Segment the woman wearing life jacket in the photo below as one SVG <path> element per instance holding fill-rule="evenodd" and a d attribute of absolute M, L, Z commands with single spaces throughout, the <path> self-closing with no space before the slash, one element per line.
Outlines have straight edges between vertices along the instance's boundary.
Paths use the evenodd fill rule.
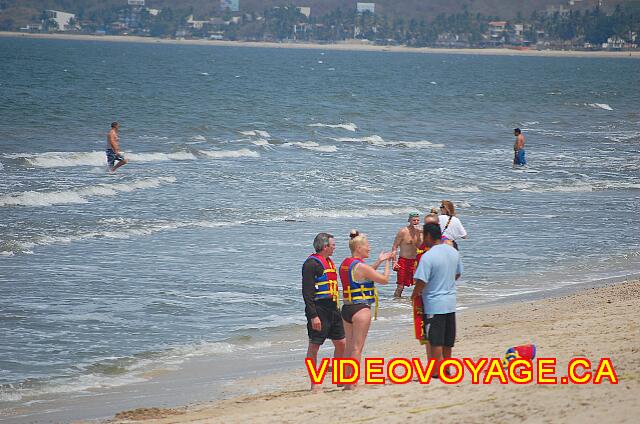
<path fill-rule="evenodd" d="M 369 257 L 370 247 L 367 237 L 355 230 L 351 230 L 349 245 L 352 256 L 344 260 L 340 266 L 339 273 L 343 289 L 343 300 L 342 315 L 346 337 L 345 357 L 352 358 L 360 362 L 363 349 L 371 321 L 371 304 L 375 304 L 377 317 L 378 295 L 374 283 L 387 284 L 389 279 L 391 252 L 381 252 L 377 260 L 370 266 L 363 261 Z M 384 273 L 382 274 L 376 271 L 379 265 L 385 263 Z M 356 388 L 352 385 L 345 388 L 350 389 Z"/>
<path fill-rule="evenodd" d="M 456 217 L 455 208 L 452 202 L 444 199 L 441 203 L 440 210 L 439 222 L 444 240 L 450 240 L 454 248 L 458 251 L 458 246 L 456 240 L 465 239 L 467 238 L 467 233 L 460 220 Z"/>

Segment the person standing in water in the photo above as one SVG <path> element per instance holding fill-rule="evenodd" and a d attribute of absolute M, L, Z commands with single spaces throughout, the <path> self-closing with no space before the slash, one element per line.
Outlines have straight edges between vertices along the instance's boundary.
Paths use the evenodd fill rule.
<path fill-rule="evenodd" d="M 106 152 L 107 160 L 110 172 L 114 172 L 120 167 L 128 163 L 128 160 L 124 158 L 124 156 L 120 149 L 118 132 L 120 126 L 118 122 L 112 122 L 110 130 L 107 137 L 107 143 Z M 115 162 L 119 162 L 116 164 Z"/>
<path fill-rule="evenodd" d="M 514 128 L 514 134 L 516 138 L 514 145 L 514 158 L 513 165 L 514 167 L 519 166 L 525 166 L 527 163 L 525 157 L 525 138 L 522 133 L 520 128 Z"/>
<path fill-rule="evenodd" d="M 402 294 L 404 287 L 409 287 L 413 285 L 413 276 L 416 266 L 415 261 L 417 253 L 417 248 L 422 244 L 422 233 L 419 227 L 420 219 L 418 212 L 413 212 L 409 214 L 408 225 L 399 230 L 394 240 L 391 252 L 394 262 L 398 248 L 400 249 L 400 254 L 398 259 L 393 268 L 397 273 L 397 287 L 394 294 L 394 298 L 400 298 Z"/>

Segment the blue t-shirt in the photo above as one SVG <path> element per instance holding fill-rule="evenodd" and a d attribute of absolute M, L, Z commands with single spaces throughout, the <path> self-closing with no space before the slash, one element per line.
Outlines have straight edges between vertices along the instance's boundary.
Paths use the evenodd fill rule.
<path fill-rule="evenodd" d="M 458 251 L 447 244 L 442 243 L 433 247 L 422 256 L 414 275 L 414 279 L 424 281 L 426 285 L 422 292 L 425 314 L 443 314 L 455 312 L 456 308 L 456 282 L 455 278 L 456 274 L 462 274 L 463 268 Z"/>

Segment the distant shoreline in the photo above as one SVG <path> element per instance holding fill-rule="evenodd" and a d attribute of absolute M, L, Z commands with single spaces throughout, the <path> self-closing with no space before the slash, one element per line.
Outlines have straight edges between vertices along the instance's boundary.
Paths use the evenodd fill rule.
<path fill-rule="evenodd" d="M 134 36 L 91 35 L 81 34 L 50 34 L 7 32 L 0 32 L 0 37 L 69 40 L 142 43 L 157 44 L 190 45 L 240 47 L 305 49 L 351 51 L 392 52 L 433 54 L 455 54 L 501 56 L 571 57 L 600 58 L 640 58 L 640 51 L 585 51 L 543 50 L 518 50 L 506 48 L 463 48 L 459 49 L 422 47 L 418 48 L 403 46 L 387 46 L 367 44 L 354 41 L 328 44 L 312 43 L 230 41 L 216 40 L 189 39 L 181 40 Z"/>

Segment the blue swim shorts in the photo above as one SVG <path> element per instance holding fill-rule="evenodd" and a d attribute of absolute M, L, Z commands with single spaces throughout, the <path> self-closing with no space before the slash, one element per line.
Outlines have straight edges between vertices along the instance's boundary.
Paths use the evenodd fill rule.
<path fill-rule="evenodd" d="M 120 154 L 115 152 L 111 149 L 106 149 L 107 162 L 108 162 L 109 167 L 113 168 L 115 161 L 120 161 L 124 160 L 124 156 Z"/>
<path fill-rule="evenodd" d="M 526 150 L 522 149 L 515 152 L 514 162 L 514 166 L 515 165 L 523 166 L 527 164 L 525 157 L 525 151 Z"/>

